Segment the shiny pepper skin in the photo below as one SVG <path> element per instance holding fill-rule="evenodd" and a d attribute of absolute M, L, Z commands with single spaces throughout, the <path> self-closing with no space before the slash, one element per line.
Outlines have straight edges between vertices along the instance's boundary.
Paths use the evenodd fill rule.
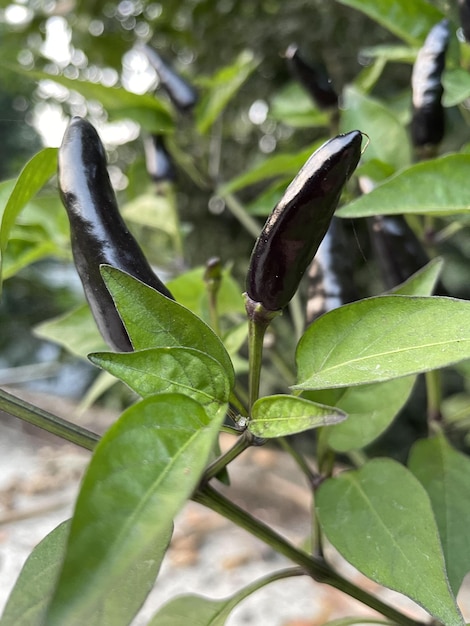
<path fill-rule="evenodd" d="M 189 111 L 194 107 L 198 100 L 198 94 L 195 88 L 170 67 L 156 51 L 152 47 L 145 45 L 143 49 L 151 65 L 156 72 L 160 82 L 161 87 L 164 89 L 175 108 L 182 113 Z"/>
<path fill-rule="evenodd" d="M 323 110 L 338 107 L 338 96 L 333 87 L 327 73 L 326 68 L 318 62 L 315 66 L 307 64 L 300 54 L 298 48 L 295 44 L 291 44 L 288 48 L 285 54 L 289 68 L 292 74 L 299 82 L 314 101 L 319 109 Z"/>
<path fill-rule="evenodd" d="M 164 181 L 174 181 L 176 178 L 176 171 L 171 156 L 168 151 L 165 144 L 165 138 L 160 135 L 153 135 L 145 139 L 144 146 L 145 157 L 147 172 L 153 181 L 157 183 Z"/>
<path fill-rule="evenodd" d="M 442 20 L 431 29 L 422 47 L 419 51 L 413 69 L 411 83 L 412 89 L 413 113 L 411 127 L 411 134 L 413 145 L 417 148 L 428 145 L 437 146 L 444 136 L 444 110 L 441 102 L 443 91 L 441 80 L 445 65 L 445 59 L 450 36 L 448 20 Z"/>
<path fill-rule="evenodd" d="M 74 260 L 85 294 L 98 327 L 105 341 L 113 348 L 119 351 L 132 351 L 133 347 L 111 297 L 100 274 L 100 264 L 107 264 L 124 271 L 168 297 L 173 297 L 169 291 L 154 273 L 135 239 L 129 231 L 120 214 L 108 173 L 104 148 L 94 127 L 87 121 L 79 117 L 74 117 L 66 130 L 58 157 L 58 178 L 60 194 L 70 222 L 71 242 Z"/>
<path fill-rule="evenodd" d="M 406 221 L 403 215 L 387 215 L 385 216 L 375 216 L 369 221 L 372 243 L 375 250 L 378 263 L 386 289 L 392 289 L 406 280 L 414 273 L 428 263 L 429 258 L 417 237 Z"/>
<path fill-rule="evenodd" d="M 308 160 L 288 187 L 284 195 L 272 212 L 254 246 L 246 279 L 246 294 L 252 302 L 261 304 L 266 311 L 277 311 L 285 307 L 293 296 L 305 271 L 312 260 L 327 231 L 345 184 L 355 170 L 361 155 L 362 135 L 360 131 L 353 131 L 343 135 L 339 135 L 322 145 Z"/>

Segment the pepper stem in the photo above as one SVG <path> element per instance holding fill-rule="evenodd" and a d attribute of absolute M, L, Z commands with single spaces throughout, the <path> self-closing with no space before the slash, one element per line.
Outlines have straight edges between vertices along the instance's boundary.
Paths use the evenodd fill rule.
<path fill-rule="evenodd" d="M 262 304 L 254 301 L 245 293 L 245 304 L 249 325 L 248 340 L 249 362 L 249 412 L 259 396 L 259 392 L 263 349 L 263 341 L 266 330 L 274 317 L 280 313 L 280 311 L 267 311 Z"/>

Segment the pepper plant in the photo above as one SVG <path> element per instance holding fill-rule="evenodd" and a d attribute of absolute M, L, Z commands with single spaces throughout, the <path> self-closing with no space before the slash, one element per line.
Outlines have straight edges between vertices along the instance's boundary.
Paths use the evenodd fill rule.
<path fill-rule="evenodd" d="M 129 386 L 141 398 L 126 409 L 102 437 L 0 391 L 0 408 L 92 451 L 71 520 L 65 521 L 37 546 L 25 564 L 0 621 L 0 625 L 130 624 L 153 586 L 172 536 L 173 519 L 190 498 L 242 527 L 291 561 L 293 566 L 256 581 L 224 600 L 184 595 L 170 600 L 148 623 L 162 626 L 179 623 L 224 624 L 231 610 L 249 594 L 277 579 L 303 575 L 338 589 L 379 612 L 375 623 L 464 625 L 456 598 L 470 564 L 470 543 L 468 539 L 470 461 L 450 433 L 443 406 L 439 370 L 453 365 L 467 379 L 470 356 L 470 302 L 433 294 L 444 264 L 438 256 L 423 266 L 429 247 L 412 274 L 406 265 L 406 279 L 389 291 L 327 310 L 301 332 L 295 348 L 296 377 L 288 393 L 262 394 L 263 373 L 270 356 L 262 338 L 288 308 L 295 323 L 297 285 L 338 218 L 367 218 L 380 226 L 379 253 L 392 238 L 407 244 L 436 243 L 455 232 L 455 216 L 468 214 L 468 153 L 464 150 L 438 157 L 441 135 L 425 137 L 428 118 L 413 99 L 413 113 L 419 120 L 419 143 L 410 141 L 398 113 L 369 94 L 387 63 L 405 59 L 417 64 L 429 30 L 447 28 L 440 11 L 424 0 L 388 2 L 341 0 L 345 4 L 365 12 L 403 40 L 407 47 L 368 50 L 373 62 L 343 94 L 344 111 L 329 91 L 328 106 L 317 106 L 330 129 L 330 140 L 287 161 L 274 156 L 216 190 L 249 229 L 258 227 L 233 194 L 278 172 L 283 180 L 302 166 L 286 190 L 278 181 L 258 201 L 263 208 L 267 195 L 278 198 L 255 244 L 247 272 L 245 302 L 248 323 L 241 326 L 242 341 L 248 333 L 248 390 L 243 386 L 230 334 L 221 323 L 221 293 L 233 282 L 214 260 L 195 279 L 208 293 L 209 324 L 183 304 L 185 275 L 166 286 L 155 277 L 119 215 L 100 140 L 87 120 L 72 120 L 59 152 L 46 148 L 24 167 L 6 202 L 0 233 L 0 251 L 9 263 L 7 245 L 18 214 L 60 166 L 58 183 L 70 221 L 76 266 L 103 338 L 114 351 L 92 348 L 88 360 Z M 222 494 L 217 485 L 230 480 L 231 462 L 250 447 L 266 445 L 273 439 L 292 455 L 312 492 L 313 545 L 308 549 L 295 545 Z M 367 446 L 385 431 L 407 402 L 419 374 L 426 379 L 428 436 L 414 443 L 405 465 L 390 457 L 369 457 Z M 469 77 L 457 84 L 466 64 L 466 43 L 454 44 L 447 71 L 441 76 L 448 35 L 430 75 L 434 89 L 420 91 L 423 103 L 431 91 L 437 99 L 431 108 L 442 122 L 441 80 L 450 106 L 466 100 Z M 327 558 L 326 541 L 365 576 L 414 600 L 430 617 L 422 623 L 344 578 Z M 209 128 L 242 81 L 238 75 L 219 100 L 220 75 L 196 115 L 200 133 Z M 146 116 L 163 136 L 173 122 L 165 103 L 147 96 L 140 98 L 116 90 L 115 99 L 154 114 Z M 315 457 L 304 456 L 290 436 L 315 430 Z M 232 447 L 220 455 L 217 438 L 222 431 L 233 437 Z M 407 255 L 395 247 L 391 254 L 395 267 Z M 135 253 L 123 262 L 123 240 Z M 334 212 L 347 186 L 350 200 Z M 381 134 L 397 140 L 392 146 L 380 140 Z M 244 68 L 246 78 L 256 65 L 249 61 Z M 291 47 L 288 62 L 301 58 Z M 358 615 L 343 623 L 363 623 Z M 348 179 L 357 181 L 355 198 Z M 302 77 L 309 66 L 302 62 Z"/>

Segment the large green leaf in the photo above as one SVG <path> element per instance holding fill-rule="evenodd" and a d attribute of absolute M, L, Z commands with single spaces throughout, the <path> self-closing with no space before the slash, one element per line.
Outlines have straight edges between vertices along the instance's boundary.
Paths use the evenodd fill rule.
<path fill-rule="evenodd" d="M 392 295 L 366 299 L 335 309 L 322 316 L 309 327 L 299 342 L 296 356 L 298 372 L 298 389 L 321 389 L 379 382 L 443 367 L 470 358 L 470 302 L 445 297 L 416 297 Z"/>
<path fill-rule="evenodd" d="M 420 214 L 447 215 L 459 213 L 469 213 L 468 201 L 465 192 L 470 164 L 470 154 L 451 154 L 416 164 L 399 172 L 389 179 L 378 185 L 369 193 L 361 196 L 337 211 L 336 216 L 348 218 L 365 217 L 379 214 L 387 215 L 413 213 Z"/>
<path fill-rule="evenodd" d="M 446 561 L 450 587 L 456 595 L 459 591 L 463 578 L 470 570 L 470 538 L 468 530 L 468 522 L 470 518 L 470 458 L 452 448 L 443 436 L 438 436 L 431 439 L 418 441 L 410 452 L 409 467 L 424 487 L 429 495 L 439 531 Z"/>
<path fill-rule="evenodd" d="M 89 355 L 89 359 L 95 364 L 109 372 L 124 382 L 140 396 L 145 397 L 157 393 L 179 393 L 190 396 L 202 405 L 218 404 L 227 402 L 230 394 L 230 386 L 226 375 L 219 362 L 201 351 L 190 348 L 173 347 L 155 348 L 126 353 L 101 352 Z"/>
<path fill-rule="evenodd" d="M 12 591 L 0 620 L 0 626 L 38 626 L 43 623 L 48 603 L 52 597 L 60 571 L 71 524 L 67 521 L 61 524 L 46 536 L 33 550 L 26 561 Z"/>
<path fill-rule="evenodd" d="M 276 438 L 302 432 L 313 428 L 335 424 L 344 421 L 347 416 L 343 411 L 298 397 L 279 394 L 258 399 L 252 407 L 252 415 L 248 427 L 252 434 L 264 438 Z"/>
<path fill-rule="evenodd" d="M 411 159 L 411 151 L 407 132 L 401 121 L 392 110 L 388 108 L 380 101 L 364 94 L 354 87 L 350 86 L 344 90 L 344 100 L 341 118 L 341 131 L 346 132 L 359 129 L 368 135 L 370 142 L 363 156 L 364 161 L 375 159 L 391 165 L 397 169 L 409 163 Z"/>
<path fill-rule="evenodd" d="M 334 451 L 343 452 L 360 449 L 372 442 L 387 429 L 409 399 L 416 377 L 411 376 L 380 383 L 351 387 L 344 389 L 334 389 L 316 392 L 304 392 L 305 397 L 312 400 L 334 405 L 348 415 L 348 419 L 328 429 L 328 444 Z"/>
<path fill-rule="evenodd" d="M 141 606 L 155 579 L 172 530 L 172 521 L 196 486 L 213 449 L 225 411 L 220 411 L 217 417 L 210 420 L 201 405 L 188 397 L 177 394 L 163 394 L 147 398 L 128 409 L 103 437 L 97 447 L 82 483 L 73 518 L 62 571 L 46 619 L 47 626 L 81 626 L 85 624 L 95 626 L 127 626 Z"/>
<path fill-rule="evenodd" d="M 423 42 L 429 31 L 436 22 L 443 18 L 443 14 L 434 6 L 425 0 L 336 0 L 340 3 L 351 7 L 366 14 L 372 19 L 409 44 L 416 45 Z"/>
<path fill-rule="evenodd" d="M 165 102 L 150 94 L 135 94 L 121 87 L 109 87 L 102 84 L 81 80 L 71 79 L 63 75 L 52 75 L 42 71 L 25 69 L 20 66 L 16 67 L 2 65 L 7 70 L 23 73 L 27 78 L 36 81 L 49 80 L 57 83 L 70 90 L 76 91 L 88 100 L 96 100 L 102 104 L 113 119 L 128 118 L 134 119 L 150 132 L 159 133 L 171 132 L 175 126 L 170 107 Z"/>
<path fill-rule="evenodd" d="M 79 307 L 60 316 L 41 323 L 34 328 L 34 334 L 39 337 L 56 343 L 62 346 L 72 354 L 81 358 L 86 358 L 88 353 L 107 349 L 106 345 L 98 330 L 88 305 L 84 304 Z"/>
<path fill-rule="evenodd" d="M 170 299 L 125 273 L 109 266 L 102 266 L 102 273 L 103 278 L 114 300 L 128 332 L 135 350 L 139 350 L 155 347 L 167 347 L 176 346 L 193 348 L 208 354 L 221 364 L 232 386 L 234 382 L 234 376 L 233 367 L 229 356 L 221 341 L 208 325 L 183 306 Z"/>
<path fill-rule="evenodd" d="M 428 496 L 419 481 L 403 466 L 391 459 L 374 459 L 358 470 L 346 472 L 323 483 L 316 494 L 317 512 L 322 528 L 331 543 L 352 565 L 375 582 L 400 592 L 411 598 L 447 626 L 462 626 L 463 622 L 448 584 L 441 544 Z"/>
<path fill-rule="evenodd" d="M 56 171 L 57 167 L 57 148 L 45 148 L 30 159 L 21 172 L 9 197 L 4 211 L 2 217 L 0 228 L 0 285 L 1 283 L 1 268 L 3 256 L 5 252 L 11 230 L 20 212 L 53 175 Z"/>
<path fill-rule="evenodd" d="M 217 118 L 257 66 L 258 62 L 251 51 L 245 50 L 239 54 L 234 63 L 221 69 L 212 77 L 205 81 L 206 92 L 197 106 L 196 115 L 196 124 L 199 132 L 203 133 L 207 132 Z"/>

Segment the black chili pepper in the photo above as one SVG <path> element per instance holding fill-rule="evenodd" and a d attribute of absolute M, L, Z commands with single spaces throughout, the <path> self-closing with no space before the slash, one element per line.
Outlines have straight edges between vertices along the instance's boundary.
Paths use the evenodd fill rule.
<path fill-rule="evenodd" d="M 147 172 L 154 182 L 173 181 L 176 179 L 176 172 L 172 158 L 166 147 L 165 138 L 161 135 L 154 135 L 147 137 L 144 141 L 144 149 Z"/>
<path fill-rule="evenodd" d="M 413 112 L 411 126 L 411 137 L 414 146 L 418 148 L 425 146 L 437 146 L 444 136 L 444 110 L 441 102 L 443 91 L 441 80 L 445 65 L 445 58 L 450 36 L 449 20 L 441 20 L 430 31 L 422 47 L 419 51 L 413 67 L 412 78 L 412 90 Z"/>
<path fill-rule="evenodd" d="M 277 311 L 286 306 L 296 291 L 301 278 L 310 263 L 326 233 L 340 198 L 343 187 L 354 171 L 360 159 L 362 135 L 360 131 L 353 131 L 343 135 L 339 135 L 322 145 L 309 159 L 288 187 L 284 195 L 272 212 L 254 246 L 246 279 L 246 294 L 253 302 L 261 304 L 267 311 Z"/>
<path fill-rule="evenodd" d="M 338 108 L 338 96 L 333 87 L 324 64 L 318 61 L 313 65 L 308 64 L 300 55 L 298 48 L 295 44 L 291 44 L 287 49 L 285 55 L 287 59 L 289 68 L 292 74 L 304 88 L 312 98 L 319 109 Z"/>
<path fill-rule="evenodd" d="M 460 20 L 462 31 L 466 41 L 469 42 L 470 40 L 470 4 L 469 0 L 459 0 L 458 3 Z"/>
<path fill-rule="evenodd" d="M 306 323 L 310 324 L 321 315 L 342 305 L 359 299 L 358 291 L 353 280 L 352 256 L 348 247 L 348 242 L 344 228 L 344 222 L 339 218 L 333 217 L 327 232 L 308 270 L 308 285 L 306 309 Z"/>
<path fill-rule="evenodd" d="M 429 258 L 421 243 L 402 215 L 388 215 L 386 216 L 375 216 L 368 221 L 372 242 L 383 281 L 386 289 L 392 289 L 406 280 L 413 274 L 429 262 Z"/>
<path fill-rule="evenodd" d="M 74 117 L 66 130 L 58 157 L 58 177 L 60 194 L 69 217 L 73 258 L 87 299 L 100 332 L 109 345 L 118 351 L 132 351 L 132 345 L 111 297 L 100 274 L 100 264 L 108 264 L 124 271 L 168 297 L 173 297 L 169 291 L 154 273 L 137 242 L 129 231 L 120 214 L 108 173 L 105 152 L 97 132 L 90 123 L 79 117 Z"/>
<path fill-rule="evenodd" d="M 154 49 L 146 44 L 143 49 L 150 63 L 158 75 L 161 87 L 164 89 L 172 103 L 178 111 L 185 112 L 193 108 L 197 102 L 198 98 L 198 94 L 195 88 L 170 67 L 170 66 Z"/>

